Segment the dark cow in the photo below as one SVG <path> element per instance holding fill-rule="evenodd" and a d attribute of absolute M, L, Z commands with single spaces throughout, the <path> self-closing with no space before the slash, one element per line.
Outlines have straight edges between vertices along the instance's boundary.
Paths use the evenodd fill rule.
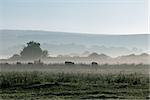
<path fill-rule="evenodd" d="M 20 65 L 22 63 L 20 62 L 16 62 L 17 65 Z"/>
<path fill-rule="evenodd" d="M 10 64 L 6 62 L 7 63 L 3 63 L 6 65 Z"/>
<path fill-rule="evenodd" d="M 28 62 L 29 66 L 30 65 L 34 64 L 32 62 Z"/>
<path fill-rule="evenodd" d="M 68 65 L 74 65 L 74 62 L 69 61 L 65 61 L 65 64 Z"/>
<path fill-rule="evenodd" d="M 98 64 L 99 63 L 95 62 L 90 63 L 93 65 L 91 66 L 98 66 Z"/>

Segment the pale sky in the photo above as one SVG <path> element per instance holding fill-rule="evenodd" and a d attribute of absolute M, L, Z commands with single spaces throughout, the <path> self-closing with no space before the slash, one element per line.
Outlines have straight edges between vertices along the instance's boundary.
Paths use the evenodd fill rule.
<path fill-rule="evenodd" d="M 137 34 L 148 33 L 148 12 L 150 12 L 148 4 L 150 5 L 150 1 L 148 0 L 0 0 L 0 29 L 13 29 L 34 30 L 44 30 L 53 31 L 68 32 L 87 33 L 91 33 L 102 34 L 107 33 L 109 34 L 114 33 L 112 34 L 129 33 L 127 34 L 133 33 Z"/>

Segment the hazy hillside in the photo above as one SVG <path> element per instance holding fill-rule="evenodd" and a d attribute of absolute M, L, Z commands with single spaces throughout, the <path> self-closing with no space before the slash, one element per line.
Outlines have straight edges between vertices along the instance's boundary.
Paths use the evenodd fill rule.
<path fill-rule="evenodd" d="M 72 57 L 64 55 L 65 56 L 61 55 L 57 56 L 59 57 L 51 57 L 45 58 L 41 58 L 41 61 L 47 64 L 56 64 L 60 63 L 64 64 L 65 61 L 71 61 L 75 63 L 76 64 L 81 64 L 79 63 L 86 64 L 91 64 L 91 62 L 97 62 L 99 64 L 150 64 L 150 55 L 145 53 L 137 55 L 134 54 L 121 56 L 113 58 L 105 54 L 92 53 L 87 56 L 85 57 L 80 57 L 78 56 Z M 11 63 L 15 63 L 19 61 L 23 63 L 34 62 L 35 59 L 31 60 L 32 59 L 28 60 L 18 59 L 11 58 L 9 59 L 0 59 L 0 63 L 7 63 L 5 62 Z"/>
<path fill-rule="evenodd" d="M 77 55 L 77 56 L 81 55 L 86 51 L 91 52 L 89 53 L 95 52 L 102 53 L 106 54 L 110 56 L 117 56 L 130 54 L 135 53 L 139 54 L 145 52 L 147 49 L 148 51 L 148 36 L 150 36 L 150 35 L 147 34 L 143 35 L 98 35 L 73 33 L 61 32 L 40 31 L 25 30 L 0 30 L 0 44 L 2 48 L 0 48 L 0 55 L 1 57 L 6 56 L 10 56 L 15 53 L 19 53 L 19 51 L 23 48 L 25 43 L 32 40 L 36 41 L 41 43 L 41 47 L 48 50 L 51 56 L 52 55 L 66 54 L 71 55 Z"/>

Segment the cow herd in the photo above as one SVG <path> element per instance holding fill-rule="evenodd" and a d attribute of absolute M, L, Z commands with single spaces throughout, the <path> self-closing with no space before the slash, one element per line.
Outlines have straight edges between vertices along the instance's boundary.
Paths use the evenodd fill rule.
<path fill-rule="evenodd" d="M 65 61 L 65 65 L 74 65 L 76 63 L 69 61 Z M 92 62 L 91 65 L 96 66 L 99 64 L 96 62 Z"/>
<path fill-rule="evenodd" d="M 44 64 L 44 63 L 40 61 L 42 60 L 36 60 L 34 62 L 30 62 L 26 63 L 29 65 L 38 64 Z M 67 65 L 75 65 L 75 63 L 71 61 L 65 61 L 64 64 Z M 96 62 L 91 62 L 92 67 L 93 66 L 97 66 L 99 64 Z M 19 62 L 16 62 L 16 65 L 21 65 L 23 63 Z M 10 63 L 4 63 L 2 64 L 8 65 Z"/>

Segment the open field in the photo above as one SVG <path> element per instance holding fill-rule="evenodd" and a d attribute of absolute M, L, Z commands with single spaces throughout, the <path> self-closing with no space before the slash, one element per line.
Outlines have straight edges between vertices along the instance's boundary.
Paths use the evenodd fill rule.
<path fill-rule="evenodd" d="M 106 64 L 94 66 L 87 64 L 77 64 L 73 65 L 57 64 L 17 64 L 19 65 L 13 64 L 0 64 L 0 66 L 1 72 L 16 71 L 37 71 L 44 72 L 59 73 L 63 73 L 61 72 L 66 73 L 96 73 L 105 74 L 112 73 L 112 74 L 116 73 L 116 74 L 121 72 L 122 73 L 128 74 L 133 73 L 134 73 L 149 74 L 149 72 L 150 66 L 145 64 L 137 64 L 139 65 L 133 64 L 116 64 L 112 65 Z"/>
<path fill-rule="evenodd" d="M 149 86 L 149 65 L 141 65 L 143 64 L 137 65 L 102 65 L 98 66 L 82 65 L 70 65 L 72 66 L 65 65 L 61 65 L 57 64 L 53 65 L 28 65 L 24 64 L 26 65 L 7 65 L 1 66 L 0 82 L 1 90 L 0 97 L 7 100 L 14 99 L 20 99 L 31 100 L 40 99 L 38 100 L 45 99 L 149 99 L 149 93 L 150 95 Z"/>

